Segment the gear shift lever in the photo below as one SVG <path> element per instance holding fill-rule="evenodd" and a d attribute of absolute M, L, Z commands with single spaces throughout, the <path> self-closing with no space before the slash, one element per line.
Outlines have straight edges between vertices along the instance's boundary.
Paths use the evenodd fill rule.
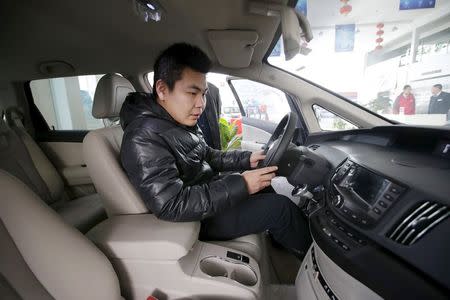
<path fill-rule="evenodd" d="M 312 193 L 308 191 L 308 185 L 306 184 L 302 185 L 300 185 L 295 187 L 292 192 L 292 196 L 297 197 L 303 197 L 308 199 L 312 199 L 313 197 Z"/>

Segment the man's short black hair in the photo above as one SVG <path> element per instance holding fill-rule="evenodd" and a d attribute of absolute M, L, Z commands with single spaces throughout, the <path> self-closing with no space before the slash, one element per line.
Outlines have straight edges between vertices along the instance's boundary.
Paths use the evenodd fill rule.
<path fill-rule="evenodd" d="M 164 81 L 168 86 L 169 90 L 172 91 L 175 85 L 176 81 L 180 80 L 183 72 L 185 68 L 190 68 L 195 71 L 206 74 L 210 69 L 211 65 L 211 61 L 205 53 L 198 47 L 185 43 L 176 43 L 164 50 L 158 57 L 154 65 L 154 75 L 153 92 L 156 98 L 156 82 L 160 80 Z"/>
<path fill-rule="evenodd" d="M 405 85 L 403 88 L 403 90 L 407 90 L 405 89 L 410 88 L 412 87 L 409 85 Z"/>
<path fill-rule="evenodd" d="M 435 87 L 439 89 L 440 90 L 442 90 L 442 84 L 436 84 L 432 86 Z"/>

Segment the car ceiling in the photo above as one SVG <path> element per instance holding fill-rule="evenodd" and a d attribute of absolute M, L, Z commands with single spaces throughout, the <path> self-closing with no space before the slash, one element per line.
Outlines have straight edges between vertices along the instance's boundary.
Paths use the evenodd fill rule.
<path fill-rule="evenodd" d="M 25 80 L 48 77 L 39 73 L 39 64 L 46 61 L 63 61 L 72 65 L 76 70 L 71 75 L 117 72 L 125 74 L 136 74 L 150 70 L 157 55 L 170 44 L 183 41 L 197 45 L 207 52 L 214 63 L 218 62 L 207 39 L 207 30 L 255 30 L 260 35 L 260 42 L 256 45 L 252 63 L 260 64 L 269 47 L 278 28 L 279 22 L 278 18 L 253 15 L 248 14 L 248 0 L 197 0 L 193 1 L 159 0 L 165 11 L 161 22 L 146 23 L 137 17 L 134 11 L 132 0 L 109 1 L 105 0 L 91 0 L 71 1 L 49 0 L 46 1 L 2 1 L 0 11 L 3 45 L 0 49 L 0 54 L 2 58 L 0 79 L 15 80 Z M 288 2 L 281 0 L 277 2 Z"/>

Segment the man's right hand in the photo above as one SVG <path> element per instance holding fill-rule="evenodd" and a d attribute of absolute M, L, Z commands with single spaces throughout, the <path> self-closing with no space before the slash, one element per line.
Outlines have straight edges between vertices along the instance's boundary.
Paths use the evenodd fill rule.
<path fill-rule="evenodd" d="M 279 168 L 275 166 L 270 166 L 272 167 L 267 167 L 254 170 L 247 171 L 242 173 L 242 177 L 243 176 L 246 183 L 249 194 L 254 194 L 267 187 L 271 185 L 271 181 L 275 176 L 275 171 Z"/>

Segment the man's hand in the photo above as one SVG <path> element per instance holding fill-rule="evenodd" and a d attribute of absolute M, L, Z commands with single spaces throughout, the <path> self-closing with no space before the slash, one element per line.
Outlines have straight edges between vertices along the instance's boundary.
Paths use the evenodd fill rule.
<path fill-rule="evenodd" d="M 263 154 L 263 151 L 259 151 L 257 152 L 253 152 L 250 157 L 250 165 L 252 169 L 256 168 L 260 160 L 264 160 L 266 156 L 266 155 Z"/>
<path fill-rule="evenodd" d="M 249 194 L 254 194 L 267 187 L 271 185 L 271 181 L 275 176 L 275 171 L 279 168 L 275 166 L 270 166 L 272 167 L 267 167 L 259 169 L 244 172 L 242 175 L 246 183 Z"/>

